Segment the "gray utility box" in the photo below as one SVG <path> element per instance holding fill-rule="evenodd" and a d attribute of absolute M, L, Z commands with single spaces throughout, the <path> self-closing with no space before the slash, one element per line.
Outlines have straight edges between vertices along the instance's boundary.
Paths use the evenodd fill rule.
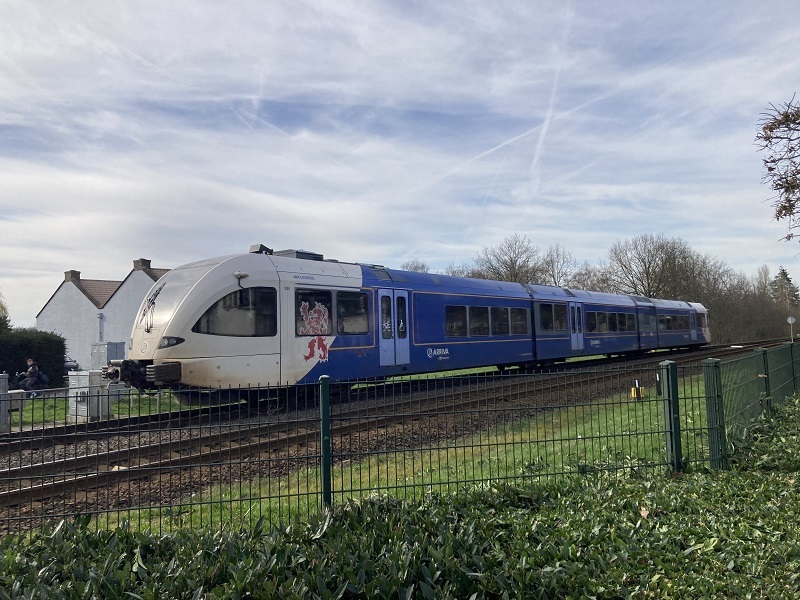
<path fill-rule="evenodd" d="M 91 354 L 91 370 L 102 369 L 108 365 L 111 360 L 120 360 L 124 359 L 125 346 L 125 342 L 106 342 L 102 343 L 93 343 Z"/>
<path fill-rule="evenodd" d="M 68 418 L 77 421 L 95 421 L 109 418 L 111 413 L 110 407 L 111 399 L 107 387 L 103 384 L 102 371 L 98 370 L 78 371 L 69 373 L 69 405 Z"/>

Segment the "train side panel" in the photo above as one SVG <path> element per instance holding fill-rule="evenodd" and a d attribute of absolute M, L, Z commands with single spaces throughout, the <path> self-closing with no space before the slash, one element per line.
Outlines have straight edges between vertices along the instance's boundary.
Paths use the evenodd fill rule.
<path fill-rule="evenodd" d="M 531 302 L 522 291 L 510 296 L 491 294 L 418 291 L 412 294 L 412 336 L 411 363 L 417 372 L 426 372 L 494 365 L 499 366 L 526 364 L 534 360 L 531 326 Z"/>

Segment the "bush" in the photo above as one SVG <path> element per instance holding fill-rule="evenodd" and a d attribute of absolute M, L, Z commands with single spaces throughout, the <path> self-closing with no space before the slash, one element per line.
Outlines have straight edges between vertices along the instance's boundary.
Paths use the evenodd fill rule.
<path fill-rule="evenodd" d="M 35 358 L 41 371 L 48 375 L 50 383 L 55 385 L 64 379 L 64 358 L 66 343 L 64 338 L 54 333 L 44 332 L 31 328 L 22 328 L 5 331 L 0 330 L 0 372 L 8 373 L 11 379 L 15 373 L 26 369 L 26 359 L 30 357 Z"/>

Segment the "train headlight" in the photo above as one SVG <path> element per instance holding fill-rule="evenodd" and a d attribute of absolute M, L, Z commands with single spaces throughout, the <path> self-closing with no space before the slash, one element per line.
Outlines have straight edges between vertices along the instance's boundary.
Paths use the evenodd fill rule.
<path fill-rule="evenodd" d="M 180 344 L 185 341 L 183 338 L 170 336 L 162 337 L 159 343 L 159 348 L 163 349 L 164 348 L 169 348 Z"/>

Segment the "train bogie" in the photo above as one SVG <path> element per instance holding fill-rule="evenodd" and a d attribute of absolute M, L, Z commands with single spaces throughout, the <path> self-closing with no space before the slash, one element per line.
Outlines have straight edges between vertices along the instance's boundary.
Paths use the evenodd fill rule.
<path fill-rule="evenodd" d="M 384 377 L 486 366 L 549 363 L 592 354 L 619 354 L 660 348 L 705 344 L 710 339 L 706 309 L 699 304 L 577 290 L 392 270 L 377 266 L 324 261 L 320 255 L 299 251 L 274 252 L 257 245 L 250 253 L 200 261 L 173 270 L 156 283 L 145 298 L 134 325 L 127 359 L 112 373 L 133 385 L 178 385 L 212 389 L 292 385 L 315 382 L 323 374 L 335 380 Z"/>

